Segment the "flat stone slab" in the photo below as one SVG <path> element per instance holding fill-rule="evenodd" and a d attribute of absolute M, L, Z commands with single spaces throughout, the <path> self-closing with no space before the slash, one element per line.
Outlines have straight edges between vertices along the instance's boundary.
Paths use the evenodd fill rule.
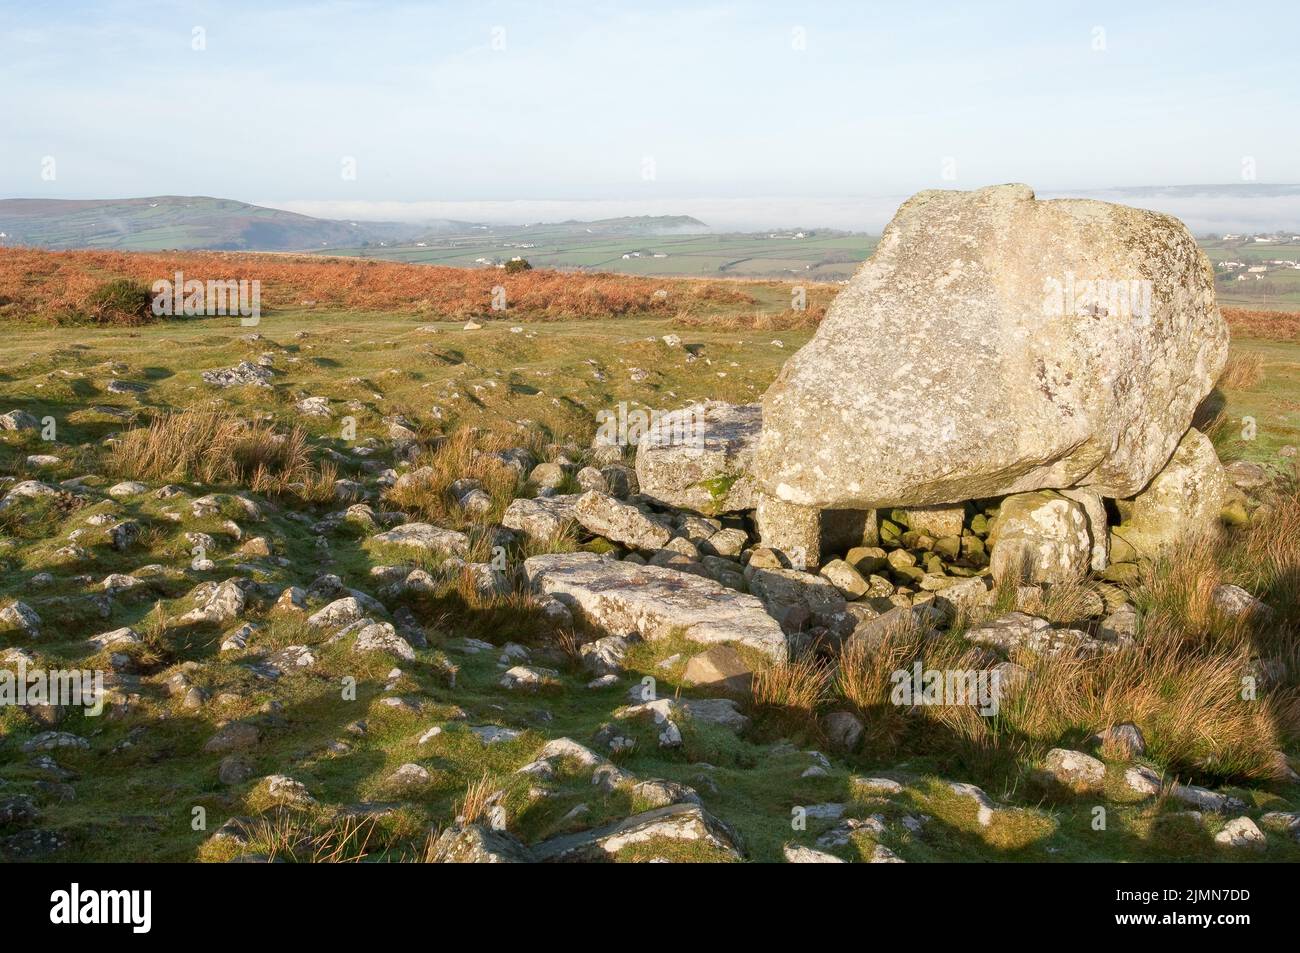
<path fill-rule="evenodd" d="M 463 556 L 468 553 L 469 545 L 468 537 L 463 533 L 438 527 L 431 524 L 417 522 L 404 524 L 372 537 L 372 541 L 376 543 L 417 548 L 448 555 Z"/>
<path fill-rule="evenodd" d="M 535 540 L 546 542 L 553 540 L 569 526 L 576 522 L 576 505 L 579 495 L 573 494 L 542 498 L 518 498 L 511 503 L 503 515 L 502 524 L 509 529 L 518 531 Z"/>
<path fill-rule="evenodd" d="M 786 639 L 778 622 L 767 614 L 761 601 L 705 578 L 665 568 L 606 559 L 590 552 L 535 556 L 525 561 L 524 572 L 535 591 L 555 597 L 592 627 L 614 635 L 636 633 L 649 640 L 664 637 L 676 630 L 692 641 L 709 644 L 731 642 L 747 645 L 778 661 L 786 657 Z"/>
<path fill-rule="evenodd" d="M 739 859 L 743 854 L 736 836 L 728 827 L 697 804 L 679 803 L 645 812 L 589 831 L 558 836 L 533 847 L 531 852 L 540 862 L 570 862 L 597 861 L 614 857 L 623 848 L 657 838 L 704 842 Z"/>

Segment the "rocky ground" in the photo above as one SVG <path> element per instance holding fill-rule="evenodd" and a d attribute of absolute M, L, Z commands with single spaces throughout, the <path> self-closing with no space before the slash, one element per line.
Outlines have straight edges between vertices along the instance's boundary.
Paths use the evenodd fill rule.
<path fill-rule="evenodd" d="M 1236 427 L 1204 422 L 1238 492 L 1241 515 L 1212 554 L 1148 564 L 1121 554 L 1079 582 L 994 585 L 989 559 L 1001 498 L 937 513 L 880 511 L 872 540 L 825 550 L 808 566 L 761 546 L 741 475 L 682 482 L 689 506 L 642 495 L 641 479 L 663 482 L 631 448 L 596 439 L 596 412 L 680 407 L 695 399 L 751 404 L 808 334 L 656 320 L 443 323 L 409 316 L 280 313 L 247 330 L 220 319 L 110 329 L 18 328 L 0 350 L 0 665 L 104 671 L 104 713 L 42 705 L 0 708 L 0 856 L 14 860 L 738 860 L 807 862 L 973 860 L 1300 859 L 1300 791 L 1294 771 L 1296 712 L 1293 551 L 1260 553 L 1274 520 L 1293 514 L 1299 347 L 1282 342 L 1239 343 L 1263 368 L 1219 389 L 1223 416 L 1261 415 L 1259 439 L 1238 439 Z M 890 673 L 914 665 L 996 672 L 1012 688 L 1000 715 L 892 703 Z"/>

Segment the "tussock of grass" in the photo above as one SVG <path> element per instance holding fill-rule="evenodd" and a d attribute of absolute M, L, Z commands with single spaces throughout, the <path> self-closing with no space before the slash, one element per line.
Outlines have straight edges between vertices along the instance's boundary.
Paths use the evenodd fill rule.
<path fill-rule="evenodd" d="M 293 483 L 310 479 L 314 473 L 305 432 L 296 427 L 284 435 L 265 424 L 250 424 L 227 412 L 191 409 L 161 416 L 146 427 L 127 430 L 114 450 L 110 466 L 121 476 L 151 481 L 184 480 L 213 485 L 247 484 L 256 492 L 283 492 Z"/>
<path fill-rule="evenodd" d="M 483 774 L 468 783 L 464 794 L 456 803 L 456 814 L 457 822 L 464 825 L 472 824 L 484 820 L 495 796 L 501 788 L 486 769 Z"/>
<path fill-rule="evenodd" d="M 1086 578 L 1054 583 L 1039 590 L 1029 599 L 1020 599 L 1017 606 L 1020 610 L 1044 618 L 1053 623 L 1077 623 L 1088 618 L 1100 597 L 1094 584 Z"/>
<path fill-rule="evenodd" d="M 405 481 L 388 492 L 387 498 L 399 507 L 437 525 L 449 528 L 459 528 L 482 522 L 498 521 L 506 508 L 516 495 L 517 483 L 516 474 L 489 451 L 480 447 L 477 435 L 471 429 L 461 429 L 454 432 L 432 450 L 420 455 L 413 465 L 413 471 L 420 471 L 419 477 Z M 478 480 L 491 499 L 493 505 L 486 516 L 474 516 L 465 512 L 450 489 L 455 480 Z"/>
<path fill-rule="evenodd" d="M 753 702 L 756 709 L 783 718 L 811 721 L 825 698 L 831 681 L 832 673 L 826 661 L 809 652 L 788 660 L 776 663 L 757 672 L 753 680 Z"/>
<path fill-rule="evenodd" d="M 308 812 L 281 810 L 255 819 L 249 832 L 246 853 L 264 855 L 268 861 L 282 861 L 298 863 L 331 863 L 360 862 L 368 856 L 371 840 L 375 833 L 375 818 L 344 815 L 322 818 Z"/>
<path fill-rule="evenodd" d="M 1279 630 L 1290 631 L 1292 642 L 1296 641 L 1295 635 L 1300 629 L 1300 483 L 1292 477 L 1285 492 L 1278 494 L 1267 511 L 1257 516 L 1233 562 L 1233 567 L 1240 583 L 1263 598 L 1278 616 Z"/>

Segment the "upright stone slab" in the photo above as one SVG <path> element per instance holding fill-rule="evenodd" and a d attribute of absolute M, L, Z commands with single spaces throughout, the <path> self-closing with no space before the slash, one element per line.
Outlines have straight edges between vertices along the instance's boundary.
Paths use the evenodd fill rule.
<path fill-rule="evenodd" d="M 692 510 L 709 515 L 753 509 L 756 503 L 753 473 L 753 459 L 761 424 L 761 408 L 758 404 L 734 405 L 719 401 L 707 401 L 665 414 L 658 418 L 637 445 L 636 472 L 641 494 L 673 507 Z"/>
<path fill-rule="evenodd" d="M 1196 429 L 1187 432 L 1170 461 L 1145 490 L 1131 499 L 1117 502 L 1123 522 L 1115 530 L 1115 534 L 1129 544 L 1141 558 L 1155 559 L 1169 554 L 1183 541 L 1202 535 L 1214 535 L 1222 530 L 1221 511 L 1230 489 L 1228 479 L 1209 438 Z"/>
<path fill-rule="evenodd" d="M 1046 490 L 1007 497 L 1003 502 L 990 535 L 992 546 L 990 568 L 992 576 L 999 581 L 1008 576 L 1018 576 L 1022 581 L 1058 583 L 1079 579 L 1087 574 L 1092 554 L 1092 544 L 1085 512 L 1080 504 L 1055 492 Z"/>

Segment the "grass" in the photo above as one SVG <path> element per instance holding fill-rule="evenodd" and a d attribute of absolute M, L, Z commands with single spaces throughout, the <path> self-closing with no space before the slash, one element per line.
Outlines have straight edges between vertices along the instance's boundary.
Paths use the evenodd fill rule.
<path fill-rule="evenodd" d="M 809 652 L 788 660 L 775 663 L 756 672 L 752 685 L 752 701 L 755 709 L 764 714 L 774 716 L 781 720 L 812 720 L 826 697 L 832 674 L 830 667 L 824 660 Z"/>
<path fill-rule="evenodd" d="M 292 484 L 314 478 L 318 485 L 320 474 L 314 474 L 305 432 L 297 427 L 282 435 L 266 424 L 250 423 L 228 412 L 191 409 L 162 415 L 148 426 L 125 431 L 114 451 L 110 464 L 119 475 L 136 480 L 171 481 L 192 481 L 207 484 L 247 484 L 254 493 L 281 494 Z"/>
<path fill-rule="evenodd" d="M 414 461 L 413 471 L 403 483 L 389 491 L 388 499 L 404 510 L 440 526 L 458 529 L 484 522 L 498 522 L 510 502 L 516 497 L 520 482 L 515 472 L 481 443 L 479 435 L 469 429 L 458 429 L 431 450 L 423 453 Z M 456 481 L 473 481 L 488 494 L 492 505 L 485 515 L 466 513 L 451 488 Z M 496 450 L 507 449 L 497 440 Z"/>
<path fill-rule="evenodd" d="M 1264 375 L 1264 363 L 1263 356 L 1256 352 L 1231 351 L 1228 359 L 1217 383 L 1220 388 L 1230 390 L 1240 390 L 1253 388 L 1259 384 Z"/>
<path fill-rule="evenodd" d="M 483 807 L 500 790 L 510 830 L 527 841 L 620 818 L 644 806 L 628 790 L 602 791 L 567 765 L 536 799 L 516 774 L 550 738 L 567 737 L 600 751 L 597 735 L 641 678 L 654 678 L 659 697 L 686 700 L 708 694 L 681 683 L 684 661 L 700 649 L 678 638 L 631 645 L 618 685 L 589 690 L 576 633 L 554 630 L 516 580 L 507 593 L 484 595 L 460 572 L 441 577 L 433 591 L 383 599 L 390 612 L 409 611 L 428 642 L 411 661 L 357 653 L 273 602 L 281 587 L 335 574 L 344 587 L 378 593 L 375 564 L 438 568 L 438 562 L 370 546 L 370 529 L 329 520 L 350 502 L 335 499 L 335 480 L 364 481 L 374 512 L 474 532 L 476 559 L 486 556 L 484 528 L 522 486 L 494 452 L 524 446 L 542 460 L 589 445 L 596 411 L 618 405 L 671 408 L 695 399 L 755 400 L 811 329 L 780 330 L 785 348 L 772 346 L 770 332 L 790 318 L 788 287 L 735 283 L 745 298 L 621 311 L 616 299 L 603 320 L 536 307 L 473 332 L 436 311 L 326 308 L 283 296 L 255 330 L 221 318 L 66 330 L 22 313 L 0 344 L 0 412 L 16 407 L 57 420 L 55 441 L 29 432 L 0 434 L 0 474 L 51 482 L 86 476 L 86 499 L 68 490 L 0 511 L 0 589 L 30 602 L 43 616 L 40 641 L 0 632 L 0 650 L 22 645 L 43 665 L 108 665 L 109 653 L 89 654 L 86 636 L 131 625 L 145 642 L 125 652 L 108 718 L 70 712 L 60 727 L 88 738 L 92 749 L 54 752 L 57 763 L 78 775 L 75 800 L 43 799 L 44 823 L 68 838 L 66 857 L 91 860 L 217 860 L 250 853 L 290 860 L 419 860 L 432 833 Z M 693 787 L 711 812 L 739 828 L 753 860 L 777 861 L 786 842 L 813 844 L 831 822 L 791 830 L 791 808 L 835 801 L 855 817 L 882 815 L 884 834 L 858 834 L 837 853 L 860 860 L 879 842 L 910 860 L 1077 860 L 1217 857 L 1207 829 L 1166 835 L 1156 820 L 1178 805 L 1114 800 L 1107 834 L 1093 831 L 1086 802 L 1044 802 L 1029 780 L 1047 747 L 1085 747 L 1090 733 L 1121 721 L 1135 721 L 1148 740 L 1147 762 L 1168 778 L 1240 786 L 1253 812 L 1300 806 L 1296 790 L 1275 780 L 1274 749 L 1296 750 L 1297 522 L 1300 510 L 1276 451 L 1294 439 L 1300 349 L 1293 341 L 1245 340 L 1220 384 L 1226 444 L 1269 467 L 1282 493 L 1224 546 L 1152 567 L 1133 592 L 1148 634 L 1140 646 L 1092 660 L 1027 660 L 1027 686 L 991 720 L 969 709 L 893 705 L 891 674 L 916 662 L 941 669 L 987 665 L 960 636 L 973 617 L 938 638 L 904 625 L 878 645 L 803 656 L 760 672 L 748 732 L 682 719 L 682 747 L 660 749 L 653 725 L 619 722 L 638 744 L 615 758 L 620 769 Z M 231 625 L 183 625 L 196 585 L 249 578 L 247 621 L 255 626 L 247 650 L 220 651 Z M 11 707 L 0 711 L 0 778 L 8 791 L 36 791 L 43 776 L 18 746 L 39 729 Z M 225 784 L 204 744 L 228 721 L 247 721 L 259 727 L 246 780 Z M 560 671 L 555 689 L 536 695 L 501 690 L 500 646 L 526 645 L 531 663 Z M 806 749 L 824 746 L 818 719 L 831 710 L 856 711 L 866 726 L 861 745 L 821 766 Z M 1239 583 L 1277 608 L 1272 620 L 1226 620 L 1206 596 L 1219 581 Z M 272 387 L 217 390 L 201 382 L 200 371 L 260 357 L 271 354 Z M 318 804 L 293 810 L 264 803 L 258 783 L 274 772 L 302 782 Z M 1086 587 L 1054 587 L 1035 610 L 1068 625 L 1093 600 Z M 940 779 L 976 782 L 1008 808 L 981 826 L 969 800 L 952 796 Z M 317 663 L 272 680 L 258 674 L 258 661 L 289 646 L 306 645 Z M 101 496 L 119 478 L 185 484 L 179 498 Z M 482 481 L 493 507 L 477 519 L 461 511 L 448 488 L 463 477 Z M 395 455 L 386 433 L 398 417 L 416 424 L 417 453 L 410 461 Z M 572 533 L 551 546 L 521 541 L 505 553 L 511 575 L 528 554 L 585 545 Z M 405 763 L 424 766 L 431 780 L 418 790 L 393 792 L 388 778 Z M 91 598 L 106 575 L 133 571 L 142 582 L 102 603 Z M 391 467 L 398 474 L 430 468 L 410 489 L 377 493 L 374 477 Z M 240 845 L 210 839 L 228 817 L 252 817 L 252 836 Z M 641 847 L 620 858 L 710 859 L 665 842 Z M 125 519 L 141 524 L 138 540 L 123 551 L 109 545 L 108 527 Z M 901 795 L 864 795 L 860 777 L 898 776 Z M 192 568 L 192 533 L 211 535 L 212 570 Z M 382 301 L 361 262 L 343 272 L 361 285 L 358 301 Z M 487 745 L 468 728 L 492 724 L 520 732 L 514 739 Z M 197 709 L 165 686 L 179 674 L 206 696 Z M 305 395 L 327 397 L 330 417 L 303 417 L 294 408 Z M 1300 860 L 1300 846 L 1272 835 L 1265 859 Z M 238 551 L 252 535 L 273 540 L 272 557 L 250 557 Z M 1268 670 L 1253 703 L 1241 698 L 1242 673 Z M 1254 444 L 1238 438 L 1240 416 L 1253 413 L 1261 426 Z M 194 517 L 189 502 L 215 491 L 218 513 Z M 1014 608 L 1018 594 L 1008 586 L 991 611 Z M 141 393 L 113 393 L 113 380 L 143 383 Z M 492 643 L 490 651 L 466 652 L 466 636 Z M 932 819 L 919 834 L 903 822 L 924 813 Z M 28 464 L 28 455 L 49 453 L 59 464 Z M 206 808 L 207 826 L 193 829 L 193 808 Z M 687 346 L 671 349 L 660 340 L 671 331 Z M 232 494 L 257 502 L 256 518 Z"/>

